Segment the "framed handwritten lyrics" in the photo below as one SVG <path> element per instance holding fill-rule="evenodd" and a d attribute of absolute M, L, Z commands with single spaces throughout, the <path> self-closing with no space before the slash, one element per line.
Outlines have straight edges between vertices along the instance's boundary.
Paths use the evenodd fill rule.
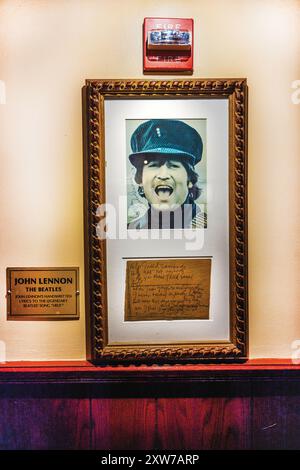
<path fill-rule="evenodd" d="M 85 233 L 87 344 L 88 359 L 98 365 L 165 364 L 244 361 L 247 357 L 247 193 L 246 189 L 247 119 L 247 85 L 244 79 L 141 80 L 87 80 L 83 90 L 85 186 Z"/>

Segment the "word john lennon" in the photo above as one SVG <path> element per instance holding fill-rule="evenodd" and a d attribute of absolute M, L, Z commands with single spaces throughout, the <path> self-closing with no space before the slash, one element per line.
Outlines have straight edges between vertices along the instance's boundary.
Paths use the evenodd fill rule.
<path fill-rule="evenodd" d="M 62 290 L 61 286 L 57 286 L 57 284 L 67 285 L 68 284 L 73 284 L 73 277 L 52 277 L 46 278 L 48 277 L 40 278 L 26 278 L 20 277 L 22 278 L 15 278 L 15 286 L 19 284 L 20 285 L 29 285 L 33 287 L 26 287 L 26 291 L 41 291 L 45 292 L 50 291 L 54 291 L 58 292 Z M 47 285 L 47 287 L 35 287 L 35 285 Z M 56 287 L 48 286 L 50 285 L 56 285 Z"/>

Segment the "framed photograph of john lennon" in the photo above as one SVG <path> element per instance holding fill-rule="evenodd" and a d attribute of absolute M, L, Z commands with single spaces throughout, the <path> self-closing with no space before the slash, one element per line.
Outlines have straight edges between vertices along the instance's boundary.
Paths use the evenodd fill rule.
<path fill-rule="evenodd" d="M 247 79 L 194 79 L 187 80 L 87 80 L 83 92 L 84 170 L 87 356 L 93 363 L 101 365 L 114 364 L 182 364 L 206 362 L 238 362 L 247 359 L 247 172 Z"/>
<path fill-rule="evenodd" d="M 187 120 L 171 119 L 136 120 L 126 120 L 127 162 L 127 217 L 128 229 L 201 228 L 207 228 L 207 207 L 206 200 L 207 196 L 206 179 L 206 119 L 191 119 Z"/>

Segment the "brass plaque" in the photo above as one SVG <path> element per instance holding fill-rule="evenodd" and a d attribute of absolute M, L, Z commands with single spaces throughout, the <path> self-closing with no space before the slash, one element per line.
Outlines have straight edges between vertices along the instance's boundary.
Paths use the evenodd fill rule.
<path fill-rule="evenodd" d="M 7 320 L 48 320 L 79 319 L 79 268 L 7 268 Z"/>
<path fill-rule="evenodd" d="M 211 266 L 211 259 L 207 258 L 199 259 L 146 260 L 132 261 L 127 261 L 126 272 L 125 321 L 164 320 L 209 319 L 210 284 Z"/>

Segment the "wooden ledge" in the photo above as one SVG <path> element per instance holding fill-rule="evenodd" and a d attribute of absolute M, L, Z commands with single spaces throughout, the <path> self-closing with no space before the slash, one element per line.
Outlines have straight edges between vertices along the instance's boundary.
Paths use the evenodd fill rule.
<path fill-rule="evenodd" d="M 60 361 L 38 362 L 10 362 L 0 364 L 0 383 L 66 383 L 95 384 L 100 383 L 104 384 L 123 383 L 162 383 L 215 382 L 236 382 L 252 380 L 261 381 L 267 381 L 272 379 L 300 381 L 300 364 L 294 364 L 288 359 L 253 359 L 241 364 L 201 364 L 197 365 L 131 366 L 101 367 L 93 365 L 86 361 Z"/>
<path fill-rule="evenodd" d="M 239 369 L 244 370 L 252 370 L 264 368 L 269 369 L 293 369 L 298 368 L 300 371 L 300 359 L 298 364 L 293 363 L 291 359 L 264 358 L 262 359 L 250 359 L 242 363 L 232 364 L 216 364 L 170 365 L 136 366 L 96 366 L 85 360 L 55 361 L 13 361 L 0 363 L 0 372 L 11 370 L 11 371 L 32 369 L 33 370 L 48 370 L 54 368 L 58 370 L 85 370 L 114 371 L 119 370 L 133 371 L 140 370 L 147 371 L 155 369 L 156 370 L 205 370 L 210 369 L 235 370 Z"/>

